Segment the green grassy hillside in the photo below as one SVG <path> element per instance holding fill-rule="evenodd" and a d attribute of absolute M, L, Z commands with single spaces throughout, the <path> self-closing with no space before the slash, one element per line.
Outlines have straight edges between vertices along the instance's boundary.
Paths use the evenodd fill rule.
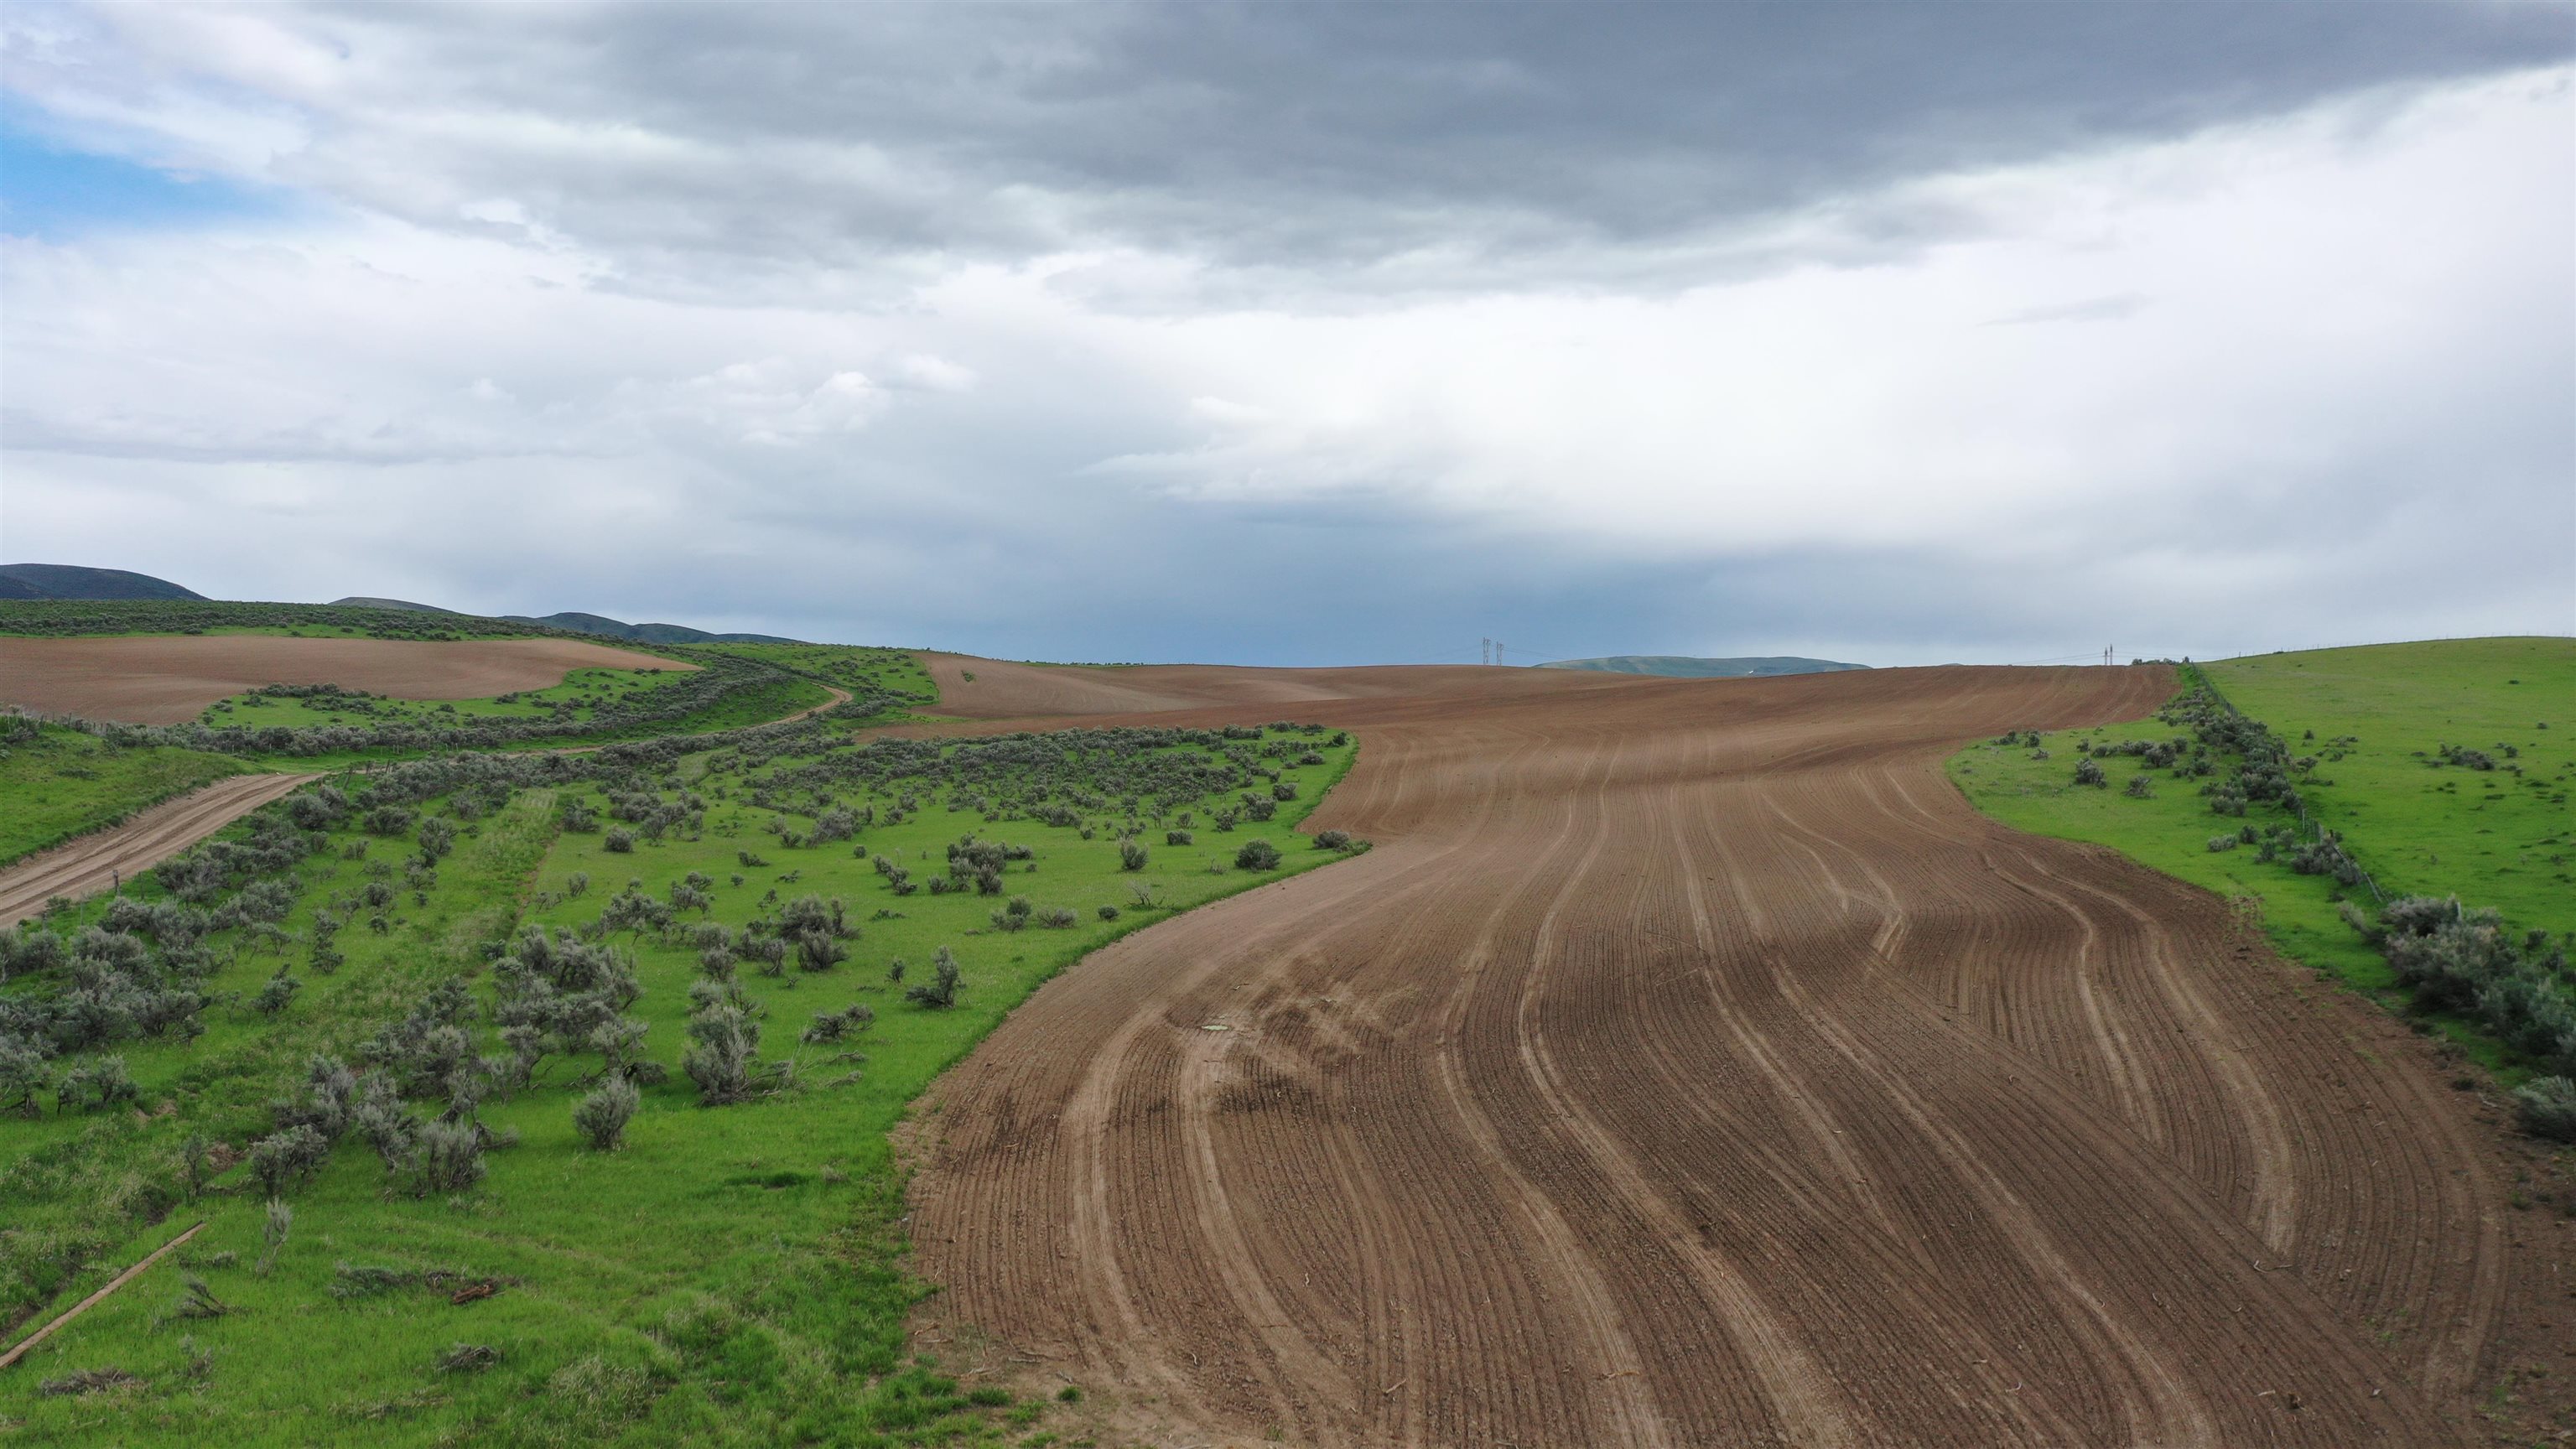
<path fill-rule="evenodd" d="M 2318 822 L 2335 831 L 2384 895 L 2456 895 L 2466 904 L 2502 907 L 2508 926 L 2560 933 L 2576 928 L 2568 862 L 2576 853 L 2566 789 L 2576 755 L 2576 640 L 2497 638 L 2265 656 L 2203 667 L 2243 713 L 2266 722 L 2294 754 L 2296 793 Z M 2266 833 L 2294 819 L 2277 806 L 2256 802 L 2245 816 L 2215 814 L 2201 787 L 2224 778 L 2235 762 L 2215 755 L 2212 775 L 2182 775 L 2137 756 L 2102 753 L 2127 741 L 2174 741 L 2192 732 L 2171 717 L 1974 744 L 1949 760 L 1949 775 L 1981 810 L 2020 830 L 2111 846 L 2147 865 L 2245 904 L 2283 953 L 2322 968 L 2394 1005 L 2402 1004 L 2388 963 L 2344 921 L 2339 906 L 2376 909 L 2368 889 L 2293 870 L 2287 854 L 2240 838 L 2246 826 Z M 2493 1065 L 2511 1068 L 2515 1059 L 2460 1018 L 2436 1013 L 2435 1021 Z M 2494 770 L 2443 761 L 2445 743 L 2486 751 Z M 2090 757 L 2106 775 L 2102 788 L 2073 783 L 2078 761 Z"/>
<path fill-rule="evenodd" d="M 708 734 L 774 721 L 830 703 L 833 697 L 815 680 L 776 670 L 739 670 L 719 679 L 696 671 L 574 670 L 560 686 L 490 698 L 447 701 L 406 701 L 280 686 L 233 697 L 210 708 L 200 722 L 223 730 L 366 731 L 393 743 L 370 745 L 359 735 L 340 748 L 329 734 L 301 735 L 296 743 L 263 745 L 258 736 L 241 741 L 244 753 L 282 768 L 313 769 L 417 757 L 450 749 L 553 750 L 683 735 Z M 875 701 L 887 720 L 900 714 L 899 702 Z"/>
<path fill-rule="evenodd" d="M 225 756 L 164 746 L 121 747 L 75 731 L 21 720 L 0 732 L 0 866 L 76 836 L 119 822 L 150 805 L 252 767 Z"/>
<path fill-rule="evenodd" d="M 2576 814 L 2568 793 L 2576 772 L 2576 639 L 2500 638 L 2401 644 L 2251 657 L 2203 666 L 2205 675 L 2243 712 L 2270 724 L 2292 747 L 2321 761 L 2303 792 L 2313 813 L 2351 839 L 2355 853 L 2383 885 L 2499 907 L 2508 921 L 2557 933 L 2576 931 Z M 2467 752 L 2468 766 L 2444 761 L 2445 745 Z"/>
<path fill-rule="evenodd" d="M 698 646 L 697 651 L 745 658 L 825 682 L 862 696 L 879 691 L 913 695 L 924 705 L 935 703 L 940 691 L 918 655 L 902 650 L 810 644 L 720 643 Z"/>
<path fill-rule="evenodd" d="M 205 999 L 184 1029 L 81 1045 L 47 1064 L 48 1081 L 116 1056 L 134 1092 L 95 1111 L 42 1095 L 29 1116 L 0 1115 L 0 1314 L 60 1308 L 201 1217 L 200 1237 L 0 1377 L 0 1421 L 43 1443 L 701 1444 L 1015 1442 L 1043 1429 L 1048 1406 L 969 1392 L 907 1352 L 902 1321 L 923 1289 L 903 1273 L 901 1175 L 887 1137 L 917 1095 L 1041 982 L 1109 939 L 1176 911 L 1340 858 L 1292 829 L 1350 765 L 1355 746 L 1334 731 L 1102 732 L 860 744 L 814 724 L 743 732 L 713 749 L 425 764 L 336 781 L 346 802 L 281 803 L 229 832 L 232 850 L 270 852 L 211 895 L 186 866 L 137 887 L 134 919 L 185 889 L 219 909 L 201 949 L 153 924 L 150 958 Z M 496 1135 L 480 1182 L 419 1193 L 415 1166 L 388 1166 L 353 1127 L 309 1184 L 289 1191 L 292 1220 L 270 1263 L 265 1194 L 228 1156 L 285 1123 L 315 1052 L 392 1075 L 417 1058 L 366 1047 L 448 980 L 463 984 L 471 1062 L 410 1089 L 412 1114 L 461 1113 Z M 584 1146 L 572 1110 L 610 1067 L 599 1045 L 553 1045 L 516 1085 L 504 1016 L 557 993 L 519 994 L 522 924 L 566 931 L 634 973 L 614 1015 L 644 1030 L 623 1056 L 646 1086 L 619 1151 Z M 733 992 L 760 1032 L 748 1100 L 712 1106 L 684 1069 L 694 1036 Z M 62 998 L 66 966 L 0 986 L 0 1017 Z M 953 1006 L 909 1001 L 945 947 L 963 975 Z M 39 1386 L 112 1369 L 134 1381 L 84 1394 L 43 1394 Z M 989 894 L 949 851 L 966 838 L 988 844 Z M 872 1013 L 838 1040 L 802 1041 L 821 1014 Z M 191 1138 L 223 1146 L 194 1190 L 186 1166 Z M 66 934 L 107 914 L 95 901 L 50 924 Z M 787 923 L 809 908 L 835 925 L 790 934 Z M 1275 864 L 1237 859 L 1257 839 L 1281 851 Z M 206 1286 L 194 1318 L 179 1308 L 191 1275 Z M 43 1007 L 58 1034 L 91 1020 Z"/>
<path fill-rule="evenodd" d="M 646 669 L 575 669 L 559 685 L 482 699 L 406 700 L 358 691 L 319 690 L 295 686 L 273 686 L 228 697 L 211 705 L 199 718 L 209 726 L 410 723 L 436 723 L 466 719 L 592 720 L 604 710 L 636 703 L 676 671 Z"/>

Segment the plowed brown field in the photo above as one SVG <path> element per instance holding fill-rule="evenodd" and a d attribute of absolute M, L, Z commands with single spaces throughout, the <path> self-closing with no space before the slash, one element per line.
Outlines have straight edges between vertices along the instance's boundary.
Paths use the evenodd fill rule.
<path fill-rule="evenodd" d="M 1175 918 L 1103 950 L 1043 988 L 934 1089 L 916 1144 L 916 1269 L 943 1290 L 924 1310 L 923 1341 L 1000 1373 L 1109 1388 L 1124 1430 L 1158 1442 L 1474 1445 L 2426 1445 L 2475 1438 L 2471 1408 L 2512 1358 L 2564 1348 L 2563 1223 L 2505 1209 L 2512 1154 L 2489 1111 L 2441 1084 L 2430 1050 L 2379 1012 L 2280 962 L 2215 899 L 2095 849 L 2014 834 L 1973 813 L 1938 770 L 1964 738 L 2142 716 L 2174 688 L 2165 669 L 1935 669 L 1684 683 L 1529 670 L 1090 671 L 942 660 L 943 709 L 990 718 L 1176 706 L 1156 722 L 1320 718 L 1359 734 L 1361 762 L 1310 822 L 1374 839 L 1373 853 Z"/>
<path fill-rule="evenodd" d="M 0 638 L 0 703 L 45 712 L 139 723 L 178 723 L 193 719 L 214 701 L 263 685 L 331 683 L 406 700 L 470 699 L 557 685 L 572 668 L 695 669 L 693 665 L 600 644 L 556 638 L 441 642 L 242 636 L 121 636 L 101 638 Z"/>

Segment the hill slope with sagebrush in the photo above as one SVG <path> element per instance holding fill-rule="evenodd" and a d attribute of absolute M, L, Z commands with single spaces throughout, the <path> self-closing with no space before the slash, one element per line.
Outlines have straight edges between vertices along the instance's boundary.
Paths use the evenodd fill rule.
<path fill-rule="evenodd" d="M 202 595 L 167 580 L 123 570 L 53 564 L 23 563 L 0 565 L 0 599 L 129 600 L 202 600 Z"/>

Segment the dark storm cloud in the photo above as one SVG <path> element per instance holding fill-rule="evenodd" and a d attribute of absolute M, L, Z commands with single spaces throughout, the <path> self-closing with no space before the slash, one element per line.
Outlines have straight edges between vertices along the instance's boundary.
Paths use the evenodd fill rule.
<path fill-rule="evenodd" d="M 1319 274 L 1460 286 L 1482 270 L 1538 261 L 1578 280 L 1638 265 L 1633 252 L 1693 244 L 1779 212 L 1824 208 L 1911 177 L 2171 136 L 2291 110 L 2332 94 L 2552 62 L 2576 50 L 2568 11 L 2539 5 L 2050 4 L 1393 5 L 364 7 L 320 23 L 370 77 L 286 173 L 452 226 L 454 195 L 504 196 L 577 244 L 679 273 L 676 258 L 715 252 L 783 268 L 879 268 L 895 258 L 1008 259 L 1065 248 L 1133 247 L 1313 285 Z M 1917 203 L 1834 216 L 1840 245 L 1863 256 L 1977 228 L 1980 218 Z"/>
<path fill-rule="evenodd" d="M 249 223 L 96 214 L 7 246 L 6 528 L 12 552 L 147 570 L 223 597 L 394 595 L 489 613 L 556 610 L 1033 657 L 1305 663 L 1472 659 L 1480 636 L 1540 655 L 1807 653 L 1877 664 L 2257 648 L 2445 632 L 2575 628 L 2576 130 L 2568 125 L 2576 12 L 2565 6 L 2053 3 L 2030 5 L 871 5 L 8 8 L 0 78 L 30 134 L 290 200 Z"/>

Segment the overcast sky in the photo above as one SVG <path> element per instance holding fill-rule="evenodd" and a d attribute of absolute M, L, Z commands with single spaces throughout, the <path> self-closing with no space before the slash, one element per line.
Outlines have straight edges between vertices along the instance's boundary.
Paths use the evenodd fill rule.
<path fill-rule="evenodd" d="M 625 618 L 1038 658 L 1320 663 L 1472 659 L 1488 635 L 1538 656 L 1806 653 L 1878 664 L 2229 652 L 2450 634 L 2576 632 L 2576 7 L 2561 4 L 955 5 L 74 6 L 15 0 L 0 12 L 0 557 L 140 569 L 227 599 L 397 596 L 485 613 L 587 610 Z"/>

